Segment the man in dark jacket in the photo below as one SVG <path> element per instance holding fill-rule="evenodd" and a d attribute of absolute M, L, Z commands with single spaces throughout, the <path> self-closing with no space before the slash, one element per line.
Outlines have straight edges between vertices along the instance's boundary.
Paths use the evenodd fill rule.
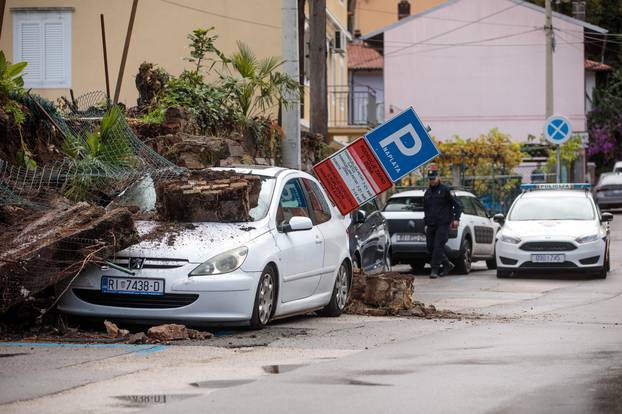
<path fill-rule="evenodd" d="M 427 248 L 431 255 L 431 271 L 430 278 L 435 278 L 446 275 L 452 270 L 454 266 L 447 258 L 444 248 L 447 241 L 450 225 L 454 228 L 457 228 L 462 211 L 462 207 L 456 199 L 448 187 L 441 183 L 438 171 L 435 165 L 431 165 L 428 170 L 429 187 L 424 194 L 424 219 L 426 227 L 426 238 Z"/>

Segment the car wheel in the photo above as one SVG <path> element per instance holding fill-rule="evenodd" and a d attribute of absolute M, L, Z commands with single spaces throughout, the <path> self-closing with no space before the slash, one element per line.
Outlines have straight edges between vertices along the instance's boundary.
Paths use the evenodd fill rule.
<path fill-rule="evenodd" d="M 319 312 L 322 316 L 337 317 L 341 315 L 346 306 L 348 298 L 351 281 L 351 277 L 350 268 L 347 262 L 344 261 L 341 265 L 338 272 L 330 301 L 328 305 Z"/>
<path fill-rule="evenodd" d="M 268 324 L 273 313 L 276 294 L 275 286 L 277 280 L 273 266 L 267 266 L 263 271 L 259 281 L 255 297 L 254 307 L 250 325 L 252 329 L 262 329 Z"/>
<path fill-rule="evenodd" d="M 416 274 L 420 274 L 424 272 L 425 266 L 425 262 L 421 261 L 413 261 L 415 262 L 410 262 L 410 266 L 413 273 Z"/>
<path fill-rule="evenodd" d="M 493 248 L 493 254 L 491 258 L 486 260 L 486 264 L 488 269 L 491 270 L 493 270 L 497 268 L 496 253 L 496 246 L 494 250 Z"/>
<path fill-rule="evenodd" d="M 467 274 L 471 271 L 472 257 L 471 243 L 469 239 L 465 239 L 462 247 L 460 255 L 455 263 L 456 267 L 455 271 L 460 274 Z"/>
<path fill-rule="evenodd" d="M 509 271 L 501 270 L 497 269 L 496 274 L 497 278 L 508 278 L 510 277 L 510 273 Z"/>

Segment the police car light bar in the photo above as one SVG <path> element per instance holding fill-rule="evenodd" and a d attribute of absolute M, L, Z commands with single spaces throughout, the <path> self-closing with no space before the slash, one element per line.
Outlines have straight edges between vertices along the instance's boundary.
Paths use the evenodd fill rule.
<path fill-rule="evenodd" d="M 587 183 L 545 183 L 541 184 L 521 184 L 520 188 L 524 191 L 537 190 L 590 190 L 591 185 Z"/>

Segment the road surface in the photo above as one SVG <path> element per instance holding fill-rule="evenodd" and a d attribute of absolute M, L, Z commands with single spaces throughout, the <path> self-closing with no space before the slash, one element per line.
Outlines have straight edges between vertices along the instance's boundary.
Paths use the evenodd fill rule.
<path fill-rule="evenodd" d="M 481 264 L 469 276 L 453 276 L 434 280 L 418 275 L 414 299 L 466 315 L 457 319 L 380 318 L 346 315 L 335 319 L 306 316 L 275 323 L 261 332 L 223 331 L 215 339 L 164 346 L 142 345 L 118 345 L 0 344 L 0 413 L 121 413 L 138 412 L 161 413 L 179 412 L 188 413 L 392 413 L 402 411 L 436 413 L 622 413 L 622 237 L 622 214 L 613 221 L 612 270 L 607 279 L 539 278 L 499 280 Z"/>

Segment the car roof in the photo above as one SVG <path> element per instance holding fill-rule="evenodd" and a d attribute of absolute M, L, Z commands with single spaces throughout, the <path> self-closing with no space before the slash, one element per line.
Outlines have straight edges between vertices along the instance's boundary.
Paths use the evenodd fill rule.
<path fill-rule="evenodd" d="M 622 184 L 622 173 L 603 173 L 600 178 L 599 181 L 599 185 L 606 184 L 611 184 L 613 183 L 618 184 Z"/>
<path fill-rule="evenodd" d="M 614 164 L 614 168 L 618 167 L 622 167 L 622 161 L 618 161 Z"/>
<path fill-rule="evenodd" d="M 397 193 L 392 195 L 390 198 L 409 197 L 419 197 L 424 195 L 425 191 L 426 190 L 420 189 L 416 189 L 418 190 L 409 190 Z M 467 196 L 476 197 L 471 193 L 466 191 L 460 190 L 455 190 L 454 193 L 457 196 Z"/>
<path fill-rule="evenodd" d="M 536 190 L 534 191 L 529 191 L 522 193 L 522 198 L 556 198 L 561 196 L 566 197 L 574 197 L 578 198 L 585 197 L 589 197 L 590 193 L 584 190 Z"/>

